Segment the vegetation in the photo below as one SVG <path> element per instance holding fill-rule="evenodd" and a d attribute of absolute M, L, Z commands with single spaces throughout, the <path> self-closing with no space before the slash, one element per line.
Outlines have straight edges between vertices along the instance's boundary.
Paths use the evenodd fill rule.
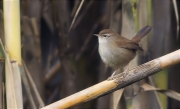
<path fill-rule="evenodd" d="M 151 25 L 153 29 L 151 33 L 142 40 L 141 45 L 144 50 L 143 52 L 138 52 L 138 56 L 134 60 L 130 62 L 129 69 L 131 69 L 139 65 L 179 49 L 180 38 L 179 37 L 179 13 L 180 2 L 176 0 L 167 0 L 163 2 L 160 0 L 107 0 L 100 1 L 88 0 L 77 0 L 73 1 L 69 0 L 20 0 L 5 0 L 0 2 L 0 36 L 1 40 L 0 53 L 0 109 L 11 108 L 37 108 L 46 106 L 105 80 L 113 73 L 112 69 L 104 65 L 98 53 L 98 44 L 97 37 L 92 36 L 103 29 L 110 28 L 114 30 L 123 36 L 130 39 L 135 35 L 138 30 L 147 25 Z M 101 109 L 105 108 L 116 109 L 134 108 L 141 109 L 151 108 L 155 109 L 172 108 L 180 108 L 179 97 L 180 88 L 179 83 L 180 78 L 179 73 L 180 69 L 179 64 L 167 68 L 156 74 L 133 84 L 121 90 L 77 106 L 72 108 L 78 109 L 81 108 L 94 108 Z"/>

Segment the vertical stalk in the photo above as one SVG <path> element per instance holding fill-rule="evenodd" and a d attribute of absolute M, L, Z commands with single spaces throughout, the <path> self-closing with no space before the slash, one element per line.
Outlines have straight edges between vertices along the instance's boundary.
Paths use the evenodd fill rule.
<path fill-rule="evenodd" d="M 4 51 L 6 55 L 5 77 L 6 91 L 6 104 L 8 109 L 11 108 L 23 108 L 22 93 L 22 87 L 21 82 L 20 73 L 17 67 L 19 66 L 17 65 L 21 66 L 21 50 L 20 27 L 20 4 L 19 0 L 3 0 L 4 19 L 4 25 L 5 43 L 6 51 Z M 17 63 L 16 64 L 11 62 L 13 60 L 17 61 Z"/>
<path fill-rule="evenodd" d="M 5 45 L 7 48 L 7 50 L 11 60 L 16 60 L 20 66 L 21 64 L 21 51 L 20 30 L 20 9 L 19 0 L 3 0 L 4 17 L 4 22 L 5 38 Z"/>

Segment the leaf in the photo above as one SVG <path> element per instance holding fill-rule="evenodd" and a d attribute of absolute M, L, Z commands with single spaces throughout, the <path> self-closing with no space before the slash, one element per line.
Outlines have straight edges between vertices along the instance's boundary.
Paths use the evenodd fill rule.
<path fill-rule="evenodd" d="M 141 85 L 141 88 L 145 91 L 156 91 L 166 95 L 167 96 L 176 100 L 180 101 L 180 94 L 172 90 L 164 89 L 157 88 L 145 83 Z"/>

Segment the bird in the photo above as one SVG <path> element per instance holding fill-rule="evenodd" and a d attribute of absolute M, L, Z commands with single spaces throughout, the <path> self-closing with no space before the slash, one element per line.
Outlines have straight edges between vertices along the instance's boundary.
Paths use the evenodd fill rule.
<path fill-rule="evenodd" d="M 121 69 L 127 65 L 136 55 L 136 53 L 138 50 L 143 51 L 142 47 L 139 44 L 142 38 L 148 34 L 152 28 L 151 26 L 146 26 L 142 28 L 131 40 L 124 37 L 120 35 L 116 32 L 111 29 L 106 29 L 99 32 L 99 34 L 95 34 L 93 35 L 98 36 L 98 44 L 99 42 L 98 49 L 99 53 L 102 60 L 105 64 L 111 67 L 115 70 Z"/>

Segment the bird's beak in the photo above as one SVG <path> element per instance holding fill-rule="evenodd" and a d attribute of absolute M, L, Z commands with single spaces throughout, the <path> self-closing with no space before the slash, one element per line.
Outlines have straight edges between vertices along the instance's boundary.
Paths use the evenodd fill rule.
<path fill-rule="evenodd" d="M 99 36 L 99 34 L 98 34 L 94 34 L 92 35 Z"/>

